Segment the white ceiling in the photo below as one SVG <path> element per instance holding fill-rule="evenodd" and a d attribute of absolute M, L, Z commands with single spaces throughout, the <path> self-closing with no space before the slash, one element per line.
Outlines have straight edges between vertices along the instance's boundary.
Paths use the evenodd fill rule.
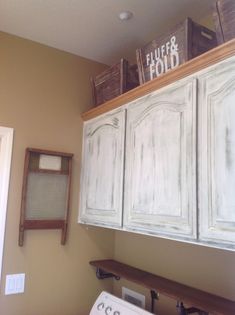
<path fill-rule="evenodd" d="M 129 59 L 134 56 L 136 48 L 141 47 L 146 43 L 188 16 L 192 17 L 195 21 L 199 21 L 212 13 L 210 7 L 214 0 L 85 0 L 0 0 L 0 30 L 12 34 L 28 39 L 81 56 L 104 63 L 109 64 L 115 63 L 122 57 Z M 132 11 L 134 15 L 133 19 L 126 21 L 119 21 L 118 14 L 124 10 Z"/>

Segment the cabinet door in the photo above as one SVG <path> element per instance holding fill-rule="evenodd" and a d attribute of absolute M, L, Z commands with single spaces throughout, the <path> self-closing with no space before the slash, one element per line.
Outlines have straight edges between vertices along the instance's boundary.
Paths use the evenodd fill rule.
<path fill-rule="evenodd" d="M 148 233 L 189 238 L 196 238 L 196 189 L 195 172 L 196 164 L 195 160 L 196 148 L 196 80 L 192 79 L 178 83 L 140 99 L 129 106 L 127 112 L 126 159 L 125 193 L 124 206 L 125 211 L 124 224 L 126 229 L 137 230 Z"/>
<path fill-rule="evenodd" d="M 200 78 L 199 92 L 200 90 L 199 107 L 199 202 L 200 224 L 200 240 L 220 242 L 220 244 L 224 242 L 231 244 L 235 244 L 235 59 L 234 57 L 214 67 Z"/>
<path fill-rule="evenodd" d="M 96 119 L 86 122 L 84 126 L 83 145 L 83 156 L 82 163 L 80 205 L 80 222 L 94 224 L 120 227 L 122 224 L 122 202 L 123 180 L 124 137 L 125 119 L 125 110 L 119 110 L 104 115 Z"/>

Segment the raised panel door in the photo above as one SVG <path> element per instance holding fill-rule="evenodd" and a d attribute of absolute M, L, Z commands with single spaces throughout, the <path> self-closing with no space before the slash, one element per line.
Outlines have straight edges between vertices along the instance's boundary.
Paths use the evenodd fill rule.
<path fill-rule="evenodd" d="M 231 244 L 235 244 L 235 66 L 234 57 L 214 67 L 200 78 L 200 89 L 199 126 L 199 201 L 200 231 L 199 236 L 200 240 L 217 242 L 221 244 L 226 243 Z"/>
<path fill-rule="evenodd" d="M 130 104 L 127 110 L 126 160 L 125 192 L 124 205 L 124 228 L 169 236 L 180 236 L 188 238 L 196 238 L 196 129 L 196 79 L 191 79 L 177 83 L 140 99 Z"/>
<path fill-rule="evenodd" d="M 104 115 L 96 119 L 86 122 L 84 126 L 83 137 L 83 156 L 82 163 L 80 205 L 80 212 L 79 216 L 80 222 L 100 225 L 121 227 L 122 223 L 122 203 L 123 181 L 124 140 L 125 116 L 125 110 L 119 110 Z"/>

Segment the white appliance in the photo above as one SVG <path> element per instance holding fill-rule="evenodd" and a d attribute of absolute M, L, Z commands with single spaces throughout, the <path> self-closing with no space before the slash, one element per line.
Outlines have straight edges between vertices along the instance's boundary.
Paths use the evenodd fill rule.
<path fill-rule="evenodd" d="M 108 293 L 104 291 L 98 296 L 98 297 L 93 306 L 90 312 L 90 315 L 151 315 L 153 314 L 132 304 Z"/>

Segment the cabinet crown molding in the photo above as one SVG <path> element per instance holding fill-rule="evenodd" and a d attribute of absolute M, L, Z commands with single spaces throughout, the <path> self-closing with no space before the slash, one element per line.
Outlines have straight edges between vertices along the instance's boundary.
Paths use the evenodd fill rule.
<path fill-rule="evenodd" d="M 159 77 L 152 80 L 109 101 L 103 104 L 93 108 L 81 114 L 82 119 L 86 121 L 96 117 L 111 110 L 119 107 L 127 103 L 147 94 L 157 90 L 161 88 L 177 81 L 183 78 L 195 73 L 230 57 L 235 55 L 235 39 L 232 40 L 209 51 L 193 59 L 166 73 Z"/>

